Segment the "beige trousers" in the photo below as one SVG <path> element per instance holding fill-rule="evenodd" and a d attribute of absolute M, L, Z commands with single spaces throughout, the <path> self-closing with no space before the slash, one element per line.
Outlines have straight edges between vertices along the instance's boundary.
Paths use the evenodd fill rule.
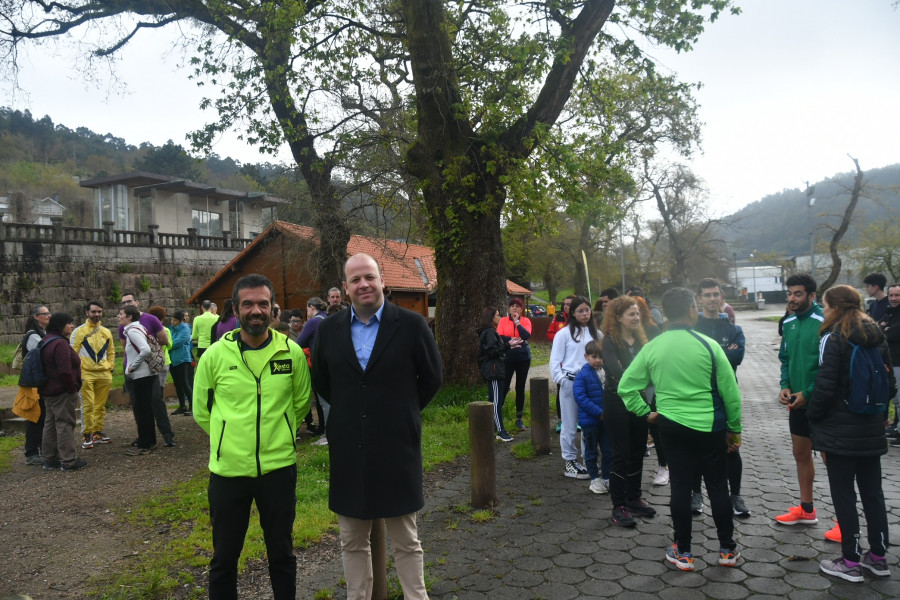
<path fill-rule="evenodd" d="M 417 533 L 416 512 L 401 516 L 383 519 L 394 551 L 394 562 L 405 600 L 428 600 L 424 579 L 424 555 Z M 347 600 L 368 600 L 372 597 L 373 577 L 371 558 L 370 532 L 372 524 L 372 520 L 364 520 L 338 515 L 344 572 L 347 585 Z"/>

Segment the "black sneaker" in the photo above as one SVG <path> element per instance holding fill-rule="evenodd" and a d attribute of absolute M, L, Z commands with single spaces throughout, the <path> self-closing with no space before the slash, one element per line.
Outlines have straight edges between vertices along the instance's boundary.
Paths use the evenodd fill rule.
<path fill-rule="evenodd" d="M 628 502 L 627 507 L 630 514 L 635 516 L 646 517 L 655 517 L 657 511 L 648 504 L 641 498 L 636 499 Z"/>
<path fill-rule="evenodd" d="M 165 439 L 164 445 L 167 447 L 174 447 L 175 445 L 175 443 L 174 438 L 170 438 L 166 440 Z"/>
<path fill-rule="evenodd" d="M 60 460 L 50 461 L 45 460 L 43 464 L 43 469 L 49 471 L 56 470 L 60 470 L 62 466 Z"/>
<path fill-rule="evenodd" d="M 614 507 L 610 521 L 613 524 L 625 528 L 630 528 L 635 527 L 636 523 L 626 506 Z"/>
<path fill-rule="evenodd" d="M 695 515 L 702 514 L 703 510 L 703 495 L 700 493 L 692 492 L 691 497 L 691 512 Z"/>
<path fill-rule="evenodd" d="M 731 495 L 731 499 L 733 508 L 733 514 L 738 517 L 745 518 L 749 517 L 751 514 L 745 503 L 740 495 Z"/>
<path fill-rule="evenodd" d="M 171 412 L 171 415 L 180 415 L 185 413 L 186 409 L 182 407 L 180 407 L 175 410 Z"/>
<path fill-rule="evenodd" d="M 61 469 L 63 471 L 77 471 L 83 469 L 87 466 L 87 462 L 80 459 L 76 459 L 76 461 L 70 465 L 62 464 Z"/>

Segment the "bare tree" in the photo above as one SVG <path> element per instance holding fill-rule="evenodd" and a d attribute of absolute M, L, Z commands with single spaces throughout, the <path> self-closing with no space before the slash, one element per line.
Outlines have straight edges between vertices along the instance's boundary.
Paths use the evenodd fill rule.
<path fill-rule="evenodd" d="M 834 231 L 832 238 L 829 245 L 829 250 L 832 261 L 831 271 L 825 281 L 821 284 L 820 289 L 822 291 L 829 289 L 836 281 L 840 273 L 842 265 L 842 260 L 838 251 L 840 242 L 847 230 L 851 221 L 853 213 L 858 203 L 863 187 L 863 172 L 860 167 L 858 160 L 848 154 L 856 167 L 856 173 L 850 193 L 850 201 L 845 210 L 839 225 Z"/>

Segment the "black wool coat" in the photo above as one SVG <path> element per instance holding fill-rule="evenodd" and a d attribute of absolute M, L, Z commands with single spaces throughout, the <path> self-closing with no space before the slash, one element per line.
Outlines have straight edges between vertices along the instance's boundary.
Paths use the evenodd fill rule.
<path fill-rule="evenodd" d="M 422 316 L 386 301 L 372 353 L 365 373 L 361 368 L 353 346 L 350 331 L 351 310 L 340 311 L 320 323 L 312 353 L 312 386 L 331 406 L 326 426 L 330 463 L 329 507 L 336 514 L 359 519 L 389 518 L 416 512 L 424 507 L 421 437 L 421 411 L 430 401 L 443 383 L 441 360 L 434 337 Z"/>

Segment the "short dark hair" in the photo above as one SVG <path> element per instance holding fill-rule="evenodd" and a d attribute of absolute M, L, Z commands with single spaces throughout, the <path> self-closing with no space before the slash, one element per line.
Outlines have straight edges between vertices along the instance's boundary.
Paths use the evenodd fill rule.
<path fill-rule="evenodd" d="M 96 305 L 102 309 L 104 308 L 102 304 L 98 301 L 92 300 L 85 304 L 84 310 L 85 312 L 89 312 L 91 307 Z"/>
<path fill-rule="evenodd" d="M 302 309 L 297 308 L 290 311 L 289 319 L 290 318 L 297 318 L 302 320 L 303 319 L 305 315 Z"/>
<path fill-rule="evenodd" d="M 876 286 L 883 292 L 887 283 L 887 280 L 885 275 L 881 273 L 871 273 L 864 278 L 863 283 L 867 285 L 871 285 Z"/>
<path fill-rule="evenodd" d="M 274 302 L 274 287 L 271 281 L 264 275 L 254 273 L 243 276 L 236 282 L 233 288 L 232 301 L 235 311 L 239 310 L 240 304 L 238 294 L 240 290 L 244 289 L 262 287 L 268 287 L 270 294 L 270 302 Z"/>
<path fill-rule="evenodd" d="M 132 322 L 139 321 L 141 314 L 139 310 L 135 306 L 131 305 L 126 305 L 120 309 L 125 315 L 130 317 Z"/>
<path fill-rule="evenodd" d="M 600 297 L 606 297 L 610 300 L 617 298 L 620 294 L 616 287 L 610 287 L 605 289 L 600 292 Z"/>
<path fill-rule="evenodd" d="M 817 289 L 817 284 L 811 275 L 804 273 L 797 273 L 788 277 L 785 283 L 786 287 L 799 286 L 803 286 L 807 294 L 815 293 Z"/>
<path fill-rule="evenodd" d="M 524 309 L 524 303 L 520 298 L 516 297 L 513 297 L 508 300 L 507 306 L 509 307 L 514 305 L 519 307 L 520 309 Z"/>
<path fill-rule="evenodd" d="M 74 323 L 72 315 L 64 312 L 59 313 L 53 313 L 50 318 L 47 328 L 48 332 L 62 333 L 66 326 L 66 325 Z"/>
<path fill-rule="evenodd" d="M 602 344 L 595 340 L 591 340 L 586 344 L 585 349 L 585 354 L 589 356 L 602 358 Z"/>
<path fill-rule="evenodd" d="M 672 320 L 681 319 L 689 314 L 691 308 L 695 306 L 695 293 L 687 288 L 680 287 L 676 287 L 665 292 L 662 298 L 662 305 L 663 311 L 667 319 Z"/>
<path fill-rule="evenodd" d="M 893 287 L 900 287 L 900 283 L 893 283 L 887 286 L 887 288 L 888 290 Z"/>
<path fill-rule="evenodd" d="M 638 286 L 630 286 L 626 291 L 626 295 L 639 297 L 646 298 L 646 296 L 642 288 Z"/>
<path fill-rule="evenodd" d="M 307 307 L 313 306 L 317 311 L 322 312 L 328 310 L 328 304 L 318 297 L 312 297 L 306 302 Z"/>
<path fill-rule="evenodd" d="M 206 300 L 202 301 L 201 306 L 204 311 L 208 311 L 213 303 L 209 300 Z"/>
<path fill-rule="evenodd" d="M 176 310 L 173 314 L 173 318 L 177 321 L 182 322 L 184 321 L 185 311 L 180 309 Z"/>
<path fill-rule="evenodd" d="M 120 298 L 123 298 L 130 295 L 135 300 L 137 300 L 137 296 L 132 292 L 128 291 L 122 291 L 121 294 Z"/>
<path fill-rule="evenodd" d="M 702 278 L 698 284 L 697 294 L 701 294 L 703 289 L 709 289 L 715 287 L 719 287 L 721 290 L 721 284 L 718 279 L 712 278 Z"/>
<path fill-rule="evenodd" d="M 493 327 L 493 321 L 494 315 L 499 313 L 499 311 L 496 307 L 492 306 L 488 306 L 483 309 L 479 323 L 481 328 Z"/>

